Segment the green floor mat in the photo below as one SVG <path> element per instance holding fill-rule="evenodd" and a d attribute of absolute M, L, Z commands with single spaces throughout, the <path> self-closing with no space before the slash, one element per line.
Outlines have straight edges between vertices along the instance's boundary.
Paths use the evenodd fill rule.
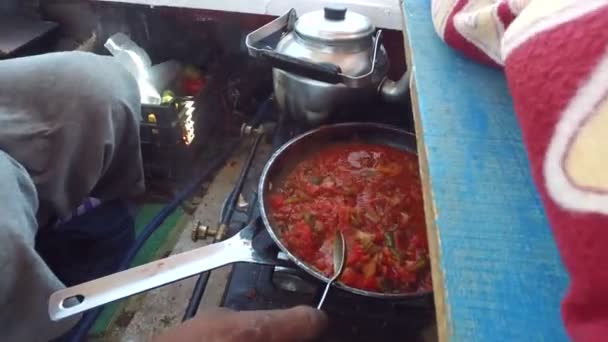
<path fill-rule="evenodd" d="M 185 222 L 185 216 L 180 207 L 175 212 L 166 219 L 163 223 L 147 241 L 138 253 L 130 266 L 133 267 L 155 260 L 168 254 L 176 242 L 182 230 L 181 228 Z M 102 336 L 114 321 L 119 319 L 123 321 L 124 317 L 119 317 L 123 307 L 127 302 L 127 300 L 123 300 L 106 305 L 104 309 L 89 332 L 89 336 L 94 337 Z M 139 208 L 135 221 L 135 229 L 137 236 L 141 233 L 146 224 L 166 205 L 163 204 L 145 204 Z"/>

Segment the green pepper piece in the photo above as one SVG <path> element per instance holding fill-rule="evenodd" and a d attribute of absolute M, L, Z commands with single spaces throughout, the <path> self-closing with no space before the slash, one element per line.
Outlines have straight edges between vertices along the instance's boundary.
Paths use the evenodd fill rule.
<path fill-rule="evenodd" d="M 390 251 L 397 259 L 401 261 L 403 257 L 402 257 L 401 253 L 397 250 L 395 240 L 394 232 L 390 231 L 388 231 L 384 233 L 385 242 Z"/>
<path fill-rule="evenodd" d="M 307 212 L 306 211 L 303 215 L 304 220 L 309 226 L 314 227 L 316 219 L 311 213 Z"/>
<path fill-rule="evenodd" d="M 395 291 L 396 289 L 394 281 L 388 278 L 384 277 L 379 277 L 378 282 L 379 285 L 382 291 L 386 293 L 390 293 Z"/>
<path fill-rule="evenodd" d="M 367 178 L 372 177 L 376 175 L 376 171 L 373 169 L 365 169 L 361 172 L 362 176 L 363 176 Z"/>
<path fill-rule="evenodd" d="M 359 227 L 361 226 L 361 222 L 356 212 L 353 212 L 351 215 L 351 224 L 355 227 Z"/>
<path fill-rule="evenodd" d="M 417 271 L 418 271 L 426 267 L 428 262 L 428 259 L 424 257 L 421 257 L 416 263 L 415 267 Z"/>
<path fill-rule="evenodd" d="M 289 204 L 292 204 L 298 202 L 300 200 L 298 196 L 296 195 L 292 195 L 287 198 L 285 202 Z"/>
<path fill-rule="evenodd" d="M 380 221 L 380 217 L 374 212 L 370 211 L 366 211 L 364 215 L 370 221 L 375 224 L 379 222 Z"/>
<path fill-rule="evenodd" d="M 395 239 L 393 233 L 389 231 L 388 231 L 384 233 L 384 237 L 386 245 L 390 248 L 392 249 L 395 248 Z"/>
<path fill-rule="evenodd" d="M 322 181 L 322 179 L 320 177 L 313 175 L 309 177 L 310 182 L 315 185 L 320 185 Z"/>

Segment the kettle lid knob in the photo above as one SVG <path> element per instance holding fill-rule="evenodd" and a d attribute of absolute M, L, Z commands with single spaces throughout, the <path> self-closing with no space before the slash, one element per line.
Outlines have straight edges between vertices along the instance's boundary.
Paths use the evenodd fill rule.
<path fill-rule="evenodd" d="M 325 19 L 335 21 L 341 21 L 345 19 L 345 17 L 347 9 L 343 7 L 324 7 L 324 15 Z"/>

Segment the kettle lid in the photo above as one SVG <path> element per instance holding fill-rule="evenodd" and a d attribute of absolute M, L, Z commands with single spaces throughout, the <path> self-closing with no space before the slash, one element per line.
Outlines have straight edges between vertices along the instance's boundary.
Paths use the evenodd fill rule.
<path fill-rule="evenodd" d="M 342 7 L 326 7 L 322 10 L 307 13 L 299 17 L 294 27 L 297 34 L 305 38 L 315 40 L 326 42 L 340 42 L 365 38 L 371 36 L 375 29 L 369 18 L 358 13 L 350 11 Z"/>

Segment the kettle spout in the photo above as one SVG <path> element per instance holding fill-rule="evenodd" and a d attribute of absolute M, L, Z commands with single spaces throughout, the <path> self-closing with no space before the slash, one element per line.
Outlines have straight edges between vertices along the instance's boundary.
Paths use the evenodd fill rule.
<path fill-rule="evenodd" d="M 408 69 L 402 76 L 398 81 L 394 81 L 387 78 L 381 83 L 380 88 L 380 93 L 382 97 L 386 102 L 393 103 L 402 103 L 408 101 L 410 71 Z"/>

